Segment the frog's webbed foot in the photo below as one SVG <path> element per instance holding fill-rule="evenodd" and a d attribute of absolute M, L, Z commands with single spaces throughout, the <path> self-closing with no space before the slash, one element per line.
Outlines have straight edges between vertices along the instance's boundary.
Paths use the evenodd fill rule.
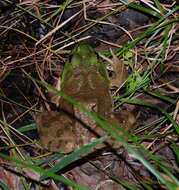
<path fill-rule="evenodd" d="M 113 114 L 118 124 L 124 128 L 124 130 L 128 131 L 132 131 L 136 126 L 136 119 L 135 115 L 131 112 L 127 110 L 122 110 L 118 112 L 114 112 Z"/>

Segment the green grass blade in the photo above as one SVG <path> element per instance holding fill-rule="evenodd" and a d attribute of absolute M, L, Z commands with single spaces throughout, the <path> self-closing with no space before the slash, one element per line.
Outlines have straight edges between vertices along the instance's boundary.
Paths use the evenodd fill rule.
<path fill-rule="evenodd" d="M 161 18 L 162 15 L 155 11 L 149 8 L 147 8 L 139 4 L 135 3 L 132 3 L 127 6 L 129 7 L 139 11 L 152 16 L 159 18 Z"/>
<path fill-rule="evenodd" d="M 135 99 L 130 99 L 130 100 L 126 98 L 122 98 L 122 99 L 119 98 L 121 102 L 122 100 L 123 104 L 124 102 L 126 103 L 138 105 L 145 106 L 151 108 L 153 108 L 159 111 L 171 122 L 175 129 L 177 133 L 178 135 L 179 133 L 179 126 L 176 122 L 171 116 L 170 114 L 169 114 L 159 107 L 156 106 L 145 102 L 141 100 Z"/>
<path fill-rule="evenodd" d="M 154 97 L 159 98 L 159 99 L 170 103 L 174 105 L 175 103 L 176 105 L 176 100 L 164 95 L 163 95 L 158 91 L 154 91 L 146 90 L 145 92 L 150 95 Z"/>
<path fill-rule="evenodd" d="M 2 188 L 2 190 L 10 190 L 7 185 L 0 180 L 0 188 Z"/>
<path fill-rule="evenodd" d="M 18 131 L 22 133 L 27 132 L 32 130 L 36 130 L 37 128 L 36 124 L 34 123 L 27 125 L 19 128 Z"/>
<path fill-rule="evenodd" d="M 55 173 L 59 171 L 68 165 L 74 162 L 79 159 L 83 156 L 86 155 L 91 152 L 91 150 L 97 146 L 98 145 L 104 142 L 106 138 L 107 137 L 102 137 L 98 139 L 93 141 L 93 142 L 86 145 L 81 148 L 76 150 L 70 154 L 65 156 L 61 159 L 59 163 L 58 163 L 52 168 L 47 171 L 49 171 Z M 46 179 L 46 176 L 42 176 L 41 180 L 42 179 Z"/>
<path fill-rule="evenodd" d="M 27 168 L 31 170 L 40 174 L 46 175 L 47 176 L 55 180 L 59 181 L 76 189 L 81 190 L 88 190 L 90 189 L 74 182 L 73 181 L 66 178 L 62 176 L 57 175 L 52 172 L 50 172 L 40 167 L 34 165 L 28 162 L 28 160 L 24 161 L 20 160 L 15 157 L 10 157 L 1 153 L 0 152 L 0 157 L 2 157 L 2 158 L 13 162 L 17 165 L 21 167 Z"/>
<path fill-rule="evenodd" d="M 172 149 L 174 150 L 178 163 L 179 161 L 179 145 L 175 144 L 174 142 L 172 145 Z"/>
<path fill-rule="evenodd" d="M 161 5 L 161 4 L 158 0 L 154 0 L 155 3 L 157 8 L 159 9 L 162 14 L 163 12 L 164 14 L 165 10 Z"/>

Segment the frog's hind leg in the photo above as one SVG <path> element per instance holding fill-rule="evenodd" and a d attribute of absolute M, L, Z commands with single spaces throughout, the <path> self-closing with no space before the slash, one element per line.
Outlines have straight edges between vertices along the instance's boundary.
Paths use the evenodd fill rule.
<path fill-rule="evenodd" d="M 105 95 L 103 95 L 99 98 L 98 99 L 98 113 L 102 116 L 106 118 L 108 118 L 110 115 L 112 111 L 112 100 L 109 92 L 105 93 Z"/>

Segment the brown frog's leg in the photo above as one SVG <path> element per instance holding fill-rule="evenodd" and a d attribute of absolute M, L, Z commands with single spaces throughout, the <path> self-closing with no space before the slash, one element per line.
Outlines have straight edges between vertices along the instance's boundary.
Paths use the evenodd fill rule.
<path fill-rule="evenodd" d="M 109 85 L 107 81 L 105 81 L 98 71 L 94 67 L 94 72 L 89 73 L 87 78 L 88 80 L 89 87 L 91 91 L 91 96 L 92 94 L 93 98 L 97 99 L 97 112 L 103 116 L 105 117 L 109 115 L 112 111 L 112 100 L 109 91 Z"/>
<path fill-rule="evenodd" d="M 102 96 L 97 99 L 97 113 L 103 117 L 107 118 L 105 119 L 110 119 L 110 117 L 112 110 L 112 104 L 111 97 L 108 91 L 106 91 L 106 93 L 100 95 Z M 99 126 L 98 124 L 96 127 L 96 130 L 95 131 L 101 136 L 105 135 L 104 134 L 104 130 L 100 127 Z"/>
<path fill-rule="evenodd" d="M 108 91 L 107 89 L 106 92 L 107 93 L 102 93 L 100 98 L 99 96 L 97 102 L 98 109 L 98 113 L 104 117 L 108 118 L 110 115 L 112 111 L 112 100 L 109 92 Z"/>

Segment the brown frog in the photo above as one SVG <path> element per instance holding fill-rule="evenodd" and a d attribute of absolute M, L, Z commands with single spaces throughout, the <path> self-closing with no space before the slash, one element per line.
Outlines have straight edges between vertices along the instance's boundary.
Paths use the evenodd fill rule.
<path fill-rule="evenodd" d="M 105 65 L 101 62 L 99 60 L 96 53 L 93 48 L 85 44 L 79 44 L 72 52 L 72 56 L 71 61 L 66 63 L 64 69 L 62 76 L 61 86 L 61 90 L 67 95 L 72 96 L 76 100 L 80 102 L 85 107 L 98 113 L 104 117 L 118 122 L 124 121 L 128 117 L 124 117 L 120 114 L 112 114 L 112 101 L 109 90 L 109 81 Z M 62 151 L 66 153 L 70 152 L 88 143 L 97 136 L 101 136 L 105 134 L 103 130 L 91 119 L 84 113 L 73 107 L 73 105 L 68 102 L 63 98 L 61 97 L 59 105 L 65 112 L 61 113 L 59 112 L 45 112 L 40 115 L 37 120 L 40 139 L 42 146 L 43 146 L 51 151 Z M 78 121 L 67 114 L 68 112 L 78 118 Z M 130 124 L 126 121 L 124 122 L 128 125 L 132 125 Z M 90 130 L 84 127 L 85 126 L 90 127 Z M 86 125 L 81 124 L 85 123 Z"/>

